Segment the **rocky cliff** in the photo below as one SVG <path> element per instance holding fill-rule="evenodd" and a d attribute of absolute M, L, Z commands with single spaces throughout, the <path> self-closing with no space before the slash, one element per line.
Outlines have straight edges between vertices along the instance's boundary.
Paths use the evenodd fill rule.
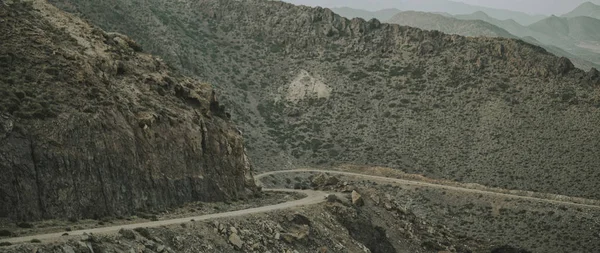
<path fill-rule="evenodd" d="M 0 218 L 31 220 L 50 218 L 87 218 L 130 214 L 139 210 L 159 210 L 198 200 L 221 200 L 246 196 L 254 191 L 252 169 L 245 153 L 242 137 L 216 99 L 210 86 L 178 74 L 159 59 L 140 52 L 142 47 L 124 35 L 106 32 L 70 15 L 64 14 L 46 1 L 3 1 L 0 6 L 0 126 Z"/>
<path fill-rule="evenodd" d="M 232 117 L 239 121 L 249 144 L 249 155 L 262 170 L 344 163 L 383 165 L 432 177 L 480 183 L 490 186 L 599 198 L 600 158 L 597 154 L 600 136 L 600 79 L 597 71 L 584 72 L 575 68 L 569 60 L 553 56 L 541 48 L 518 40 L 495 38 L 470 38 L 381 23 L 377 20 L 345 19 L 326 9 L 295 6 L 278 1 L 241 1 L 225 0 L 177 1 L 151 0 L 142 2 L 135 0 L 107 1 L 51 0 L 59 7 L 78 13 L 105 28 L 130 34 L 150 51 L 160 55 L 169 62 L 218 85 L 227 104 L 233 104 Z"/>

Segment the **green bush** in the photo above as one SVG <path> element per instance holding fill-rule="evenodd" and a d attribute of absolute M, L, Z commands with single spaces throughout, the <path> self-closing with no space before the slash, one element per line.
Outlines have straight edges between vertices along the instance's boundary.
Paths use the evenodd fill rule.
<path fill-rule="evenodd" d="M 0 230 L 0 237 L 8 237 L 12 236 L 12 232 L 8 230 Z"/>
<path fill-rule="evenodd" d="M 18 223 L 17 226 L 21 228 L 27 228 L 27 229 L 35 227 L 34 226 L 34 225 L 30 223 L 24 222 L 20 222 L 22 223 Z"/>

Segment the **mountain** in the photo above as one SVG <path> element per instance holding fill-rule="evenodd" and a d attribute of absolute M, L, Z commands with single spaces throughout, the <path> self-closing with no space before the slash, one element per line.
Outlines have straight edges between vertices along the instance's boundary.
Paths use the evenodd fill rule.
<path fill-rule="evenodd" d="M 600 65 L 584 59 L 585 57 L 572 54 L 559 47 L 551 45 L 547 45 L 540 42 L 532 37 L 528 36 L 520 39 L 533 45 L 537 45 L 543 48 L 549 52 L 557 56 L 568 58 L 578 68 L 584 70 L 596 69 L 600 69 Z"/>
<path fill-rule="evenodd" d="M 422 12 L 406 11 L 408 12 L 400 12 L 387 21 L 388 23 L 392 23 L 420 28 L 426 30 L 435 30 L 450 34 L 456 34 L 464 36 L 479 36 L 494 37 L 517 38 L 501 28 L 480 20 L 462 20 L 437 14 Z"/>
<path fill-rule="evenodd" d="M 552 16 L 527 27 L 539 35 L 534 37 L 543 43 L 549 45 L 557 46 L 582 59 L 598 64 L 600 63 L 600 20 L 588 17 L 581 17 L 567 18 Z"/>
<path fill-rule="evenodd" d="M 151 0 L 142 5 L 133 0 L 123 0 L 116 4 L 106 1 L 52 0 L 61 8 L 81 15 L 104 28 L 129 34 L 147 50 L 160 56 L 172 65 L 215 85 L 221 95 L 221 102 L 231 108 L 232 119 L 241 124 L 250 158 L 260 170 L 269 170 L 313 166 L 328 166 L 347 163 L 381 165 L 431 177 L 478 183 L 496 187 L 555 193 L 572 196 L 599 198 L 600 171 L 596 169 L 600 164 L 596 139 L 600 139 L 600 88 L 600 75 L 597 70 L 586 72 L 575 68 L 568 59 L 554 56 L 539 47 L 514 39 L 460 36 L 396 25 L 358 19 L 348 20 L 327 9 L 293 5 L 277 1 L 252 0 L 248 1 L 220 0 L 186 1 Z"/>
<path fill-rule="evenodd" d="M 537 45 L 558 56 L 569 58 L 574 64 L 578 68 L 586 70 L 593 68 L 600 68 L 600 65 L 586 60 L 590 56 L 578 56 L 568 52 L 556 46 L 545 44 L 532 37 L 534 35 L 539 38 L 548 38 L 550 36 L 538 33 L 511 20 L 500 21 L 492 18 L 482 12 L 478 12 L 468 15 L 456 15 L 457 18 L 444 16 L 438 14 L 419 12 L 401 12 L 389 20 L 390 23 L 411 26 L 427 30 L 436 30 L 450 34 L 456 34 L 464 36 L 481 36 L 492 37 L 519 38 L 505 30 L 487 22 L 491 22 L 501 25 L 519 33 L 521 35 L 526 37 L 520 39 L 532 44 Z"/>
<path fill-rule="evenodd" d="M 457 15 L 453 16 L 458 19 L 465 20 L 480 20 L 494 25 L 503 29 L 516 36 L 520 37 L 531 36 L 531 31 L 526 27 L 511 19 L 503 20 L 496 19 L 491 17 L 484 12 L 478 11 L 470 14 Z"/>
<path fill-rule="evenodd" d="M 512 20 L 505 20 L 503 21 L 493 18 L 482 12 L 476 12 L 468 15 L 455 15 L 456 18 L 464 20 L 481 20 L 497 26 L 533 44 L 538 45 L 559 56 L 566 57 L 572 60 L 578 68 L 588 70 L 593 67 L 597 69 L 600 64 L 600 57 L 596 48 L 598 20 L 586 17 L 568 18 L 562 18 L 553 16 L 537 22 L 529 26 L 523 26 Z"/>
<path fill-rule="evenodd" d="M 385 9 L 373 12 L 359 9 L 355 9 L 347 7 L 342 7 L 340 8 L 331 8 L 331 10 L 340 15 L 349 19 L 356 18 L 362 18 L 368 20 L 375 18 L 381 21 L 386 21 L 401 11 L 395 8 L 389 9 Z"/>
<path fill-rule="evenodd" d="M 336 14 L 339 8 L 348 9 L 352 9 L 349 16 L 345 16 L 349 13 L 343 10 L 339 14 L 343 16 L 351 18 L 356 17 L 362 17 L 363 14 L 372 17 L 369 11 L 363 11 L 366 10 L 389 9 L 397 9 L 405 11 L 417 11 L 439 13 L 448 13 L 453 15 L 468 14 L 479 11 L 484 11 L 493 17 L 501 20 L 512 19 L 524 25 L 529 25 L 547 17 L 543 15 L 531 15 L 521 12 L 501 9 L 489 8 L 481 6 L 471 5 L 462 2 L 445 0 L 407 0 L 397 1 L 381 0 L 359 1 L 350 2 L 343 0 L 309 1 L 287 0 L 285 2 L 308 4 L 314 6 L 333 8 Z"/>
<path fill-rule="evenodd" d="M 576 44 L 581 41 L 591 41 L 600 43 L 600 20 L 595 18 L 585 17 L 561 18 L 563 17 L 552 16 L 528 26 L 532 30 L 546 35 L 557 40 L 552 42 L 552 44 Z"/>
<path fill-rule="evenodd" d="M 546 17 L 542 15 L 530 15 L 522 12 L 484 7 L 480 6 L 471 5 L 460 2 L 444 0 L 407 0 L 402 3 L 399 9 L 404 10 L 412 10 L 428 12 L 446 12 L 454 15 L 467 14 L 480 11 L 484 12 L 497 19 L 502 20 L 512 19 L 523 25 L 529 25 Z"/>
<path fill-rule="evenodd" d="M 0 3 L 0 89 L 0 208 L 0 218 L 18 220 L 99 218 L 108 216 L 129 215 L 142 211 L 162 210 L 198 200 L 209 201 L 235 199 L 251 194 L 255 188 L 251 168 L 245 153 L 242 138 L 222 107 L 218 105 L 211 86 L 177 73 L 158 58 L 142 52 L 142 47 L 127 36 L 106 32 L 71 15 L 67 15 L 44 1 L 12 1 Z"/>
<path fill-rule="evenodd" d="M 572 11 L 568 13 L 563 15 L 563 17 L 591 17 L 593 18 L 600 19 L 600 5 L 597 5 L 591 2 L 587 2 L 582 4 Z"/>

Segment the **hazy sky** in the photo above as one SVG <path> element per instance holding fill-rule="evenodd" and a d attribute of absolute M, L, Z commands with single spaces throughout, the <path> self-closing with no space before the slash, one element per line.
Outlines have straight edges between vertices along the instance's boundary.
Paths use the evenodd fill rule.
<path fill-rule="evenodd" d="M 532 14 L 544 14 L 548 15 L 552 14 L 559 15 L 566 13 L 570 11 L 582 3 L 590 1 L 600 5 L 600 0 L 454 0 L 456 1 L 470 4 L 496 8 L 506 9 L 524 12 Z M 406 1 L 423 1 L 421 0 L 283 0 L 296 4 L 301 4 L 313 6 L 317 5 L 325 7 L 339 7 L 344 6 L 363 9 L 374 10 L 385 8 L 392 8 L 399 3 Z"/>

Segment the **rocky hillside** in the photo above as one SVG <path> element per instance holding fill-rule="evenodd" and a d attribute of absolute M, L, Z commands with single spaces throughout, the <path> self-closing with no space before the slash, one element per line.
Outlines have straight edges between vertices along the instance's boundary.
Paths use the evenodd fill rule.
<path fill-rule="evenodd" d="M 43 0 L 30 1 L 3 1 L 0 6 L 0 143 L 0 218 L 31 220 L 51 218 L 77 219 L 129 214 L 142 210 L 160 210 L 196 200 L 221 200 L 240 197 L 252 193 L 254 186 L 251 167 L 245 154 L 243 140 L 214 95 L 211 86 L 177 74 L 159 59 L 140 52 L 142 47 L 126 36 L 116 33 L 107 33 L 57 9 Z"/>
<path fill-rule="evenodd" d="M 415 27 L 426 30 L 436 30 L 450 34 L 456 34 L 466 36 L 504 37 L 505 38 L 517 38 L 505 30 L 489 23 L 479 20 L 463 20 L 445 16 L 438 14 L 422 12 L 407 11 L 405 12 L 401 12 L 395 15 L 386 22 L 391 23 Z"/>
<path fill-rule="evenodd" d="M 600 74 L 595 70 L 586 73 L 575 68 L 569 60 L 553 56 L 541 48 L 516 40 L 496 38 L 469 38 L 372 21 L 342 18 L 328 9 L 301 7 L 275 1 L 243 1 L 223 0 L 183 1 L 149 0 L 142 5 L 133 0 L 123 0 L 116 3 L 76 0 L 52 0 L 61 8 L 76 12 L 105 28 L 130 34 L 151 52 L 161 55 L 169 62 L 218 85 L 226 104 L 231 106 L 233 118 L 242 124 L 242 130 L 248 141 L 249 154 L 260 170 L 280 169 L 308 165 L 329 165 L 334 163 L 379 164 L 432 177 L 480 183 L 491 186 L 547 192 L 586 197 L 600 198 L 597 186 L 600 182 L 598 147 L 600 115 Z"/>

